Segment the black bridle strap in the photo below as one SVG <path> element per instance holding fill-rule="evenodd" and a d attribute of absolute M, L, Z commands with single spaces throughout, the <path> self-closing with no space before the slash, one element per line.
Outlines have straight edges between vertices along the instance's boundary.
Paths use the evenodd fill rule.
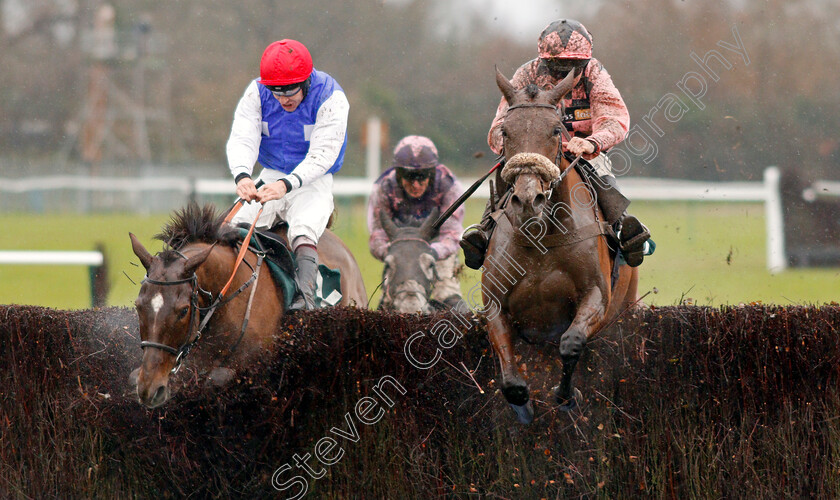
<path fill-rule="evenodd" d="M 544 108 L 551 109 L 555 111 L 558 110 L 557 106 L 548 104 L 538 103 L 525 103 L 516 105 L 507 108 L 507 111 L 524 108 Z"/>
<path fill-rule="evenodd" d="M 141 341 L 140 345 L 143 349 L 151 347 L 151 348 L 155 348 L 159 349 L 176 356 L 178 355 L 180 351 L 168 345 L 160 343 L 148 341 Z"/>
<path fill-rule="evenodd" d="M 206 311 L 205 315 L 196 329 L 195 339 L 189 340 L 193 333 L 188 336 L 188 340 L 178 349 L 165 344 L 148 341 L 141 341 L 141 348 L 156 348 L 176 356 L 176 363 L 172 370 L 173 373 L 177 373 L 181 363 L 201 337 L 203 332 L 213 315 L 216 309 L 226 304 L 235 298 L 258 278 L 259 268 L 264 257 L 264 252 L 255 252 L 258 257 L 258 263 L 250 278 L 239 287 L 236 291 L 226 298 L 221 294 L 206 308 L 201 308 L 198 303 L 198 279 L 195 273 L 190 277 L 178 280 L 166 281 L 155 280 L 147 277 L 142 282 L 156 285 L 165 286 L 178 285 L 188 283 L 192 284 L 190 315 L 189 325 L 192 330 L 194 311 Z M 250 311 L 250 306 L 253 295 L 253 290 L 248 307 L 248 314 Z M 177 252 L 182 258 L 187 259 L 182 253 Z M 249 319 L 246 315 L 245 326 Z M 233 349 L 239 344 L 238 340 Z M 246 265 L 251 266 L 246 261 Z"/>

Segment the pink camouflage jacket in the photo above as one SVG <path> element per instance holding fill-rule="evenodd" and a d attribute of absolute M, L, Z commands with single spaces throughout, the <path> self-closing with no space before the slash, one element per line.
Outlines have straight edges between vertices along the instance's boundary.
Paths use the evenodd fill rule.
<path fill-rule="evenodd" d="M 389 239 L 379 220 L 379 213 L 384 210 L 388 216 L 399 225 L 405 225 L 412 219 L 417 220 L 427 218 L 434 207 L 438 207 L 442 213 L 464 192 L 461 184 L 450 170 L 444 164 L 438 164 L 433 182 L 421 198 L 415 199 L 409 197 L 398 183 L 396 177 L 396 170 L 392 168 L 384 172 L 373 186 L 368 206 L 367 223 L 370 236 L 369 245 L 372 255 L 379 260 L 384 260 L 389 246 Z M 432 249 L 436 252 L 438 259 L 445 259 L 458 251 L 459 243 L 463 230 L 464 207 L 460 206 L 442 226 L 438 235 L 431 243 Z"/>
<path fill-rule="evenodd" d="M 570 98 L 563 98 L 565 109 L 564 123 L 573 136 L 588 138 L 596 147 L 594 154 L 583 156 L 587 160 L 623 141 L 629 129 L 629 112 L 620 94 L 607 71 L 598 60 L 592 57 L 577 85 L 572 89 Z M 531 82 L 544 89 L 552 87 L 560 81 L 550 75 L 544 64 L 538 58 L 524 64 L 517 70 L 512 79 L 513 88 L 521 89 Z M 488 135 L 488 144 L 496 154 L 500 153 L 503 145 L 501 128 L 508 105 L 502 97 Z"/>

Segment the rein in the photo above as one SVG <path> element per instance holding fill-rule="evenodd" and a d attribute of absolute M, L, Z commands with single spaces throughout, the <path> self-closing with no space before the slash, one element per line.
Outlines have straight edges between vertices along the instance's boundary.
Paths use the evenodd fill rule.
<path fill-rule="evenodd" d="M 253 222 L 246 238 L 242 244 L 230 277 L 226 284 L 214 300 L 212 293 L 205 290 L 198 285 L 198 278 L 195 272 L 190 277 L 182 279 L 169 281 L 154 280 L 146 276 L 142 282 L 162 286 L 172 286 L 190 283 L 191 287 L 190 314 L 189 324 L 190 331 L 184 344 L 178 349 L 163 343 L 148 341 L 140 341 L 141 349 L 155 348 L 176 356 L 175 364 L 170 373 L 175 375 L 179 370 L 182 362 L 200 339 L 204 330 L 215 312 L 218 308 L 230 302 L 253 283 L 255 285 L 250 294 L 245 316 L 239 337 L 230 350 L 225 361 L 231 356 L 243 338 L 248 322 L 261 266 L 265 256 L 264 252 L 251 251 L 257 255 L 257 263 L 255 268 L 246 262 L 247 266 L 253 270 L 251 277 L 227 298 L 225 296 L 248 250 L 248 245 L 256 224 L 262 212 L 262 207 Z M 202 308 L 199 303 L 199 291 L 213 301 L 209 306 Z M 194 322 L 200 318 L 200 322 L 195 331 L 195 338 L 191 340 Z M 179 256 L 186 260 L 186 256 L 180 252 L 176 251 Z"/>

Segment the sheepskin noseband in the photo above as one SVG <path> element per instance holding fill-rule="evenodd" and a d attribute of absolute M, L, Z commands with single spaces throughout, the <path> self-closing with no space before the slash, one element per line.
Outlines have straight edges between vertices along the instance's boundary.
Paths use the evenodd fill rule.
<path fill-rule="evenodd" d="M 542 181 L 547 182 L 555 180 L 561 174 L 559 169 L 549 158 L 537 153 L 520 153 L 507 160 L 501 174 L 503 180 L 507 183 L 513 183 L 516 177 L 521 174 L 535 174 L 540 176 Z"/>

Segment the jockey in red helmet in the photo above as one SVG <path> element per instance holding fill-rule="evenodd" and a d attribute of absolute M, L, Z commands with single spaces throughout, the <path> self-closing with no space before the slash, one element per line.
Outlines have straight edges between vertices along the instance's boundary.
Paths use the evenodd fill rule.
<path fill-rule="evenodd" d="M 318 264 L 316 245 L 326 227 L 334 206 L 332 192 L 333 174 L 342 167 L 347 141 L 346 133 L 349 105 L 343 90 L 331 76 L 314 68 L 310 53 L 300 41 L 285 39 L 270 44 L 264 51 L 260 64 L 260 77 L 250 82 L 236 108 L 227 149 L 228 164 L 236 183 L 237 195 L 251 204 L 244 205 L 231 223 L 252 222 L 262 202 L 264 209 L 257 226 L 269 228 L 282 219 L 289 223 L 288 240 L 293 249 L 297 264 L 296 281 L 301 292 L 292 303 L 290 311 L 313 308 Z M 259 177 L 266 183 L 258 190 L 250 175 L 257 161 L 263 168 Z"/>
<path fill-rule="evenodd" d="M 620 229 L 620 247 L 627 264 L 635 267 L 642 263 L 645 252 L 645 243 L 651 237 L 648 229 L 635 217 L 626 214 L 625 210 L 629 202 L 619 191 L 606 151 L 623 141 L 629 129 L 629 113 L 621 96 L 603 65 L 592 56 L 592 36 L 582 24 L 574 20 L 563 19 L 550 23 L 541 34 L 538 43 L 538 57 L 522 65 L 515 73 L 511 81 L 515 89 L 520 89 L 531 83 L 544 89 L 553 87 L 574 70 L 576 76 L 574 89 L 562 100 L 565 125 L 572 139 L 563 142 L 562 149 L 574 155 L 582 155 L 602 181 L 594 182 L 599 204 L 606 219 Z M 486 210 L 481 223 L 469 228 L 461 242 L 465 255 L 465 264 L 476 269 L 481 266 L 493 226 L 493 221 Z M 502 127 L 508 104 L 502 97 L 488 135 L 488 144 L 495 153 L 500 154 L 503 146 Z"/>
<path fill-rule="evenodd" d="M 371 254 L 379 260 L 385 259 L 390 241 L 379 219 L 382 212 L 399 225 L 407 225 L 428 218 L 435 207 L 442 213 L 463 193 L 462 185 L 451 171 L 439 161 L 437 147 L 428 137 L 411 135 L 400 140 L 394 150 L 393 166 L 384 172 L 374 184 L 369 200 L 367 222 L 370 235 L 369 244 Z M 454 308 L 461 300 L 460 283 L 454 275 L 457 267 L 458 244 L 463 230 L 462 224 L 464 211 L 463 205 L 448 219 L 443 223 L 437 235 L 431 242 L 430 248 L 436 260 L 436 276 L 432 290 L 431 298 Z"/>

